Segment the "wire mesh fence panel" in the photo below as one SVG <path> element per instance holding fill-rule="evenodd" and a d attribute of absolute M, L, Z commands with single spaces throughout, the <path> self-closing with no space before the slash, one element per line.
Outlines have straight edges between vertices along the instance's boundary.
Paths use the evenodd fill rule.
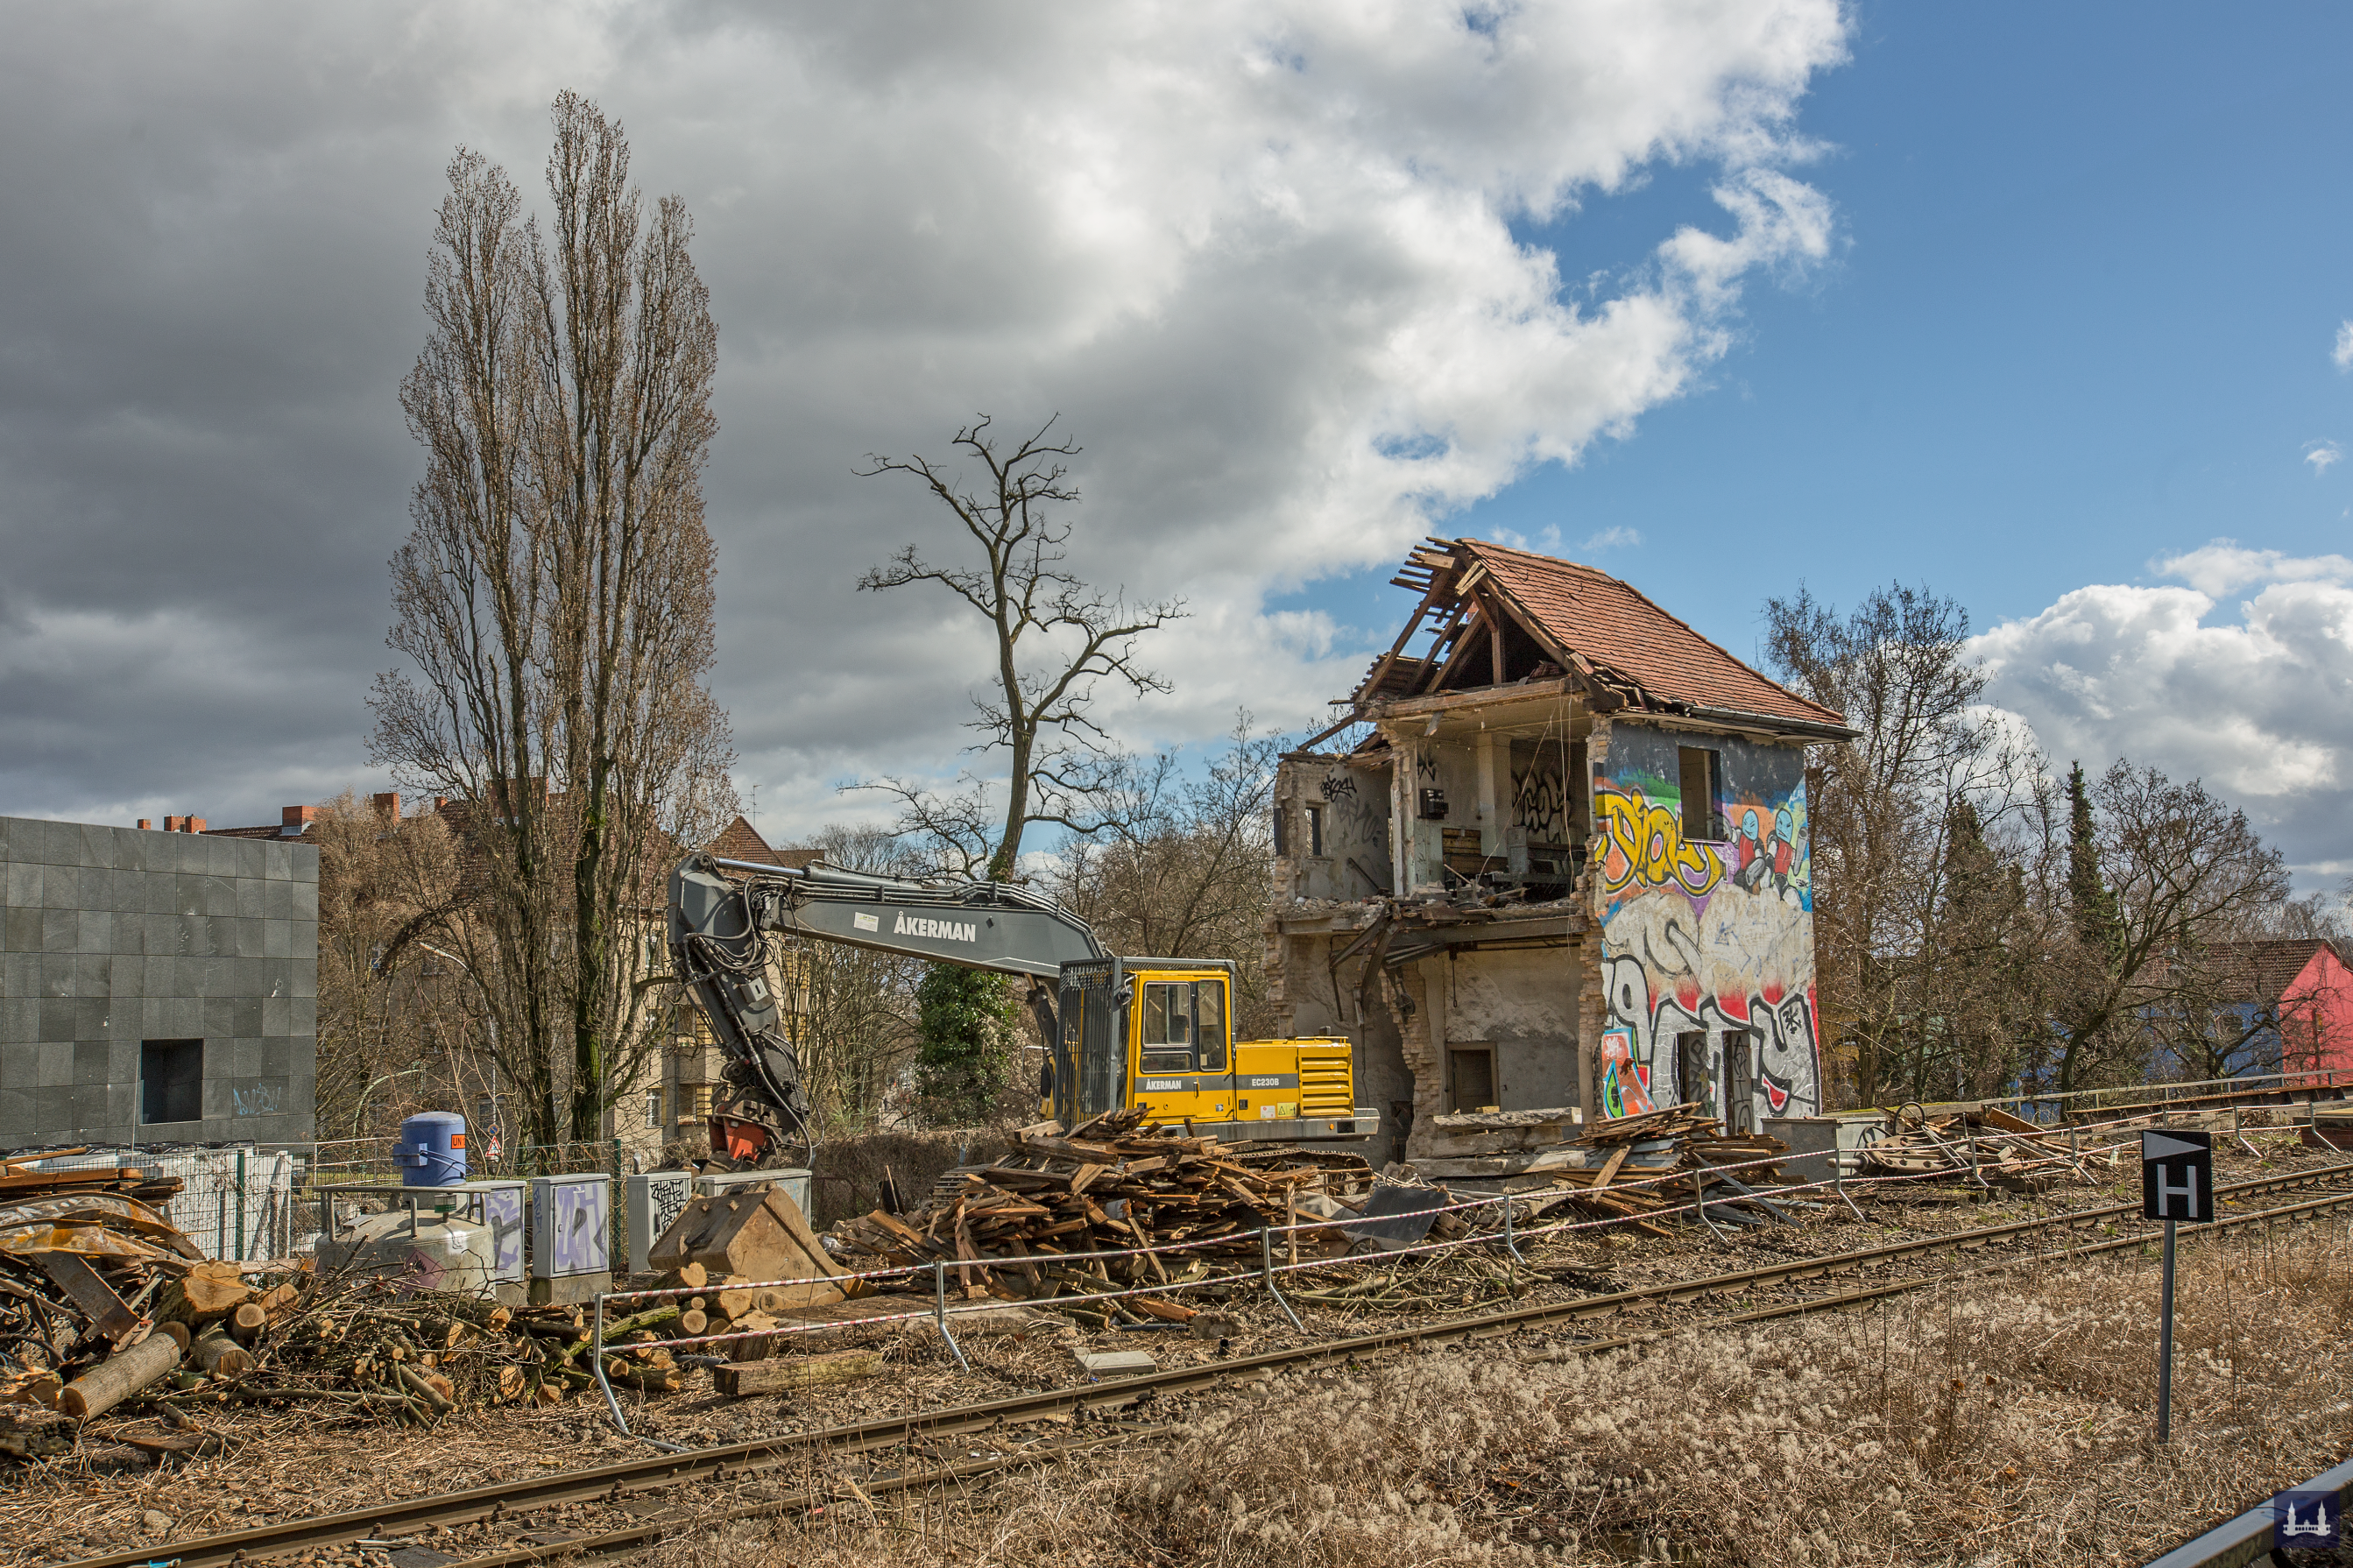
<path fill-rule="evenodd" d="M 241 1261 L 285 1257 L 292 1248 L 294 1219 L 291 1210 L 297 1159 L 291 1151 L 247 1145 L 224 1148 L 126 1150 L 64 1156 L 35 1163 L 31 1169 L 51 1171 L 136 1167 L 156 1179 L 177 1178 L 182 1185 L 174 1195 L 153 1205 L 211 1258 Z"/>

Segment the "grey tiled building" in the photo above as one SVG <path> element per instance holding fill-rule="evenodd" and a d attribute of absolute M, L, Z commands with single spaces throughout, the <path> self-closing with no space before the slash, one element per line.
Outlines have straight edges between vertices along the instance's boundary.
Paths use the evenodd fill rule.
<path fill-rule="evenodd" d="M 5 876 L 5 931 L 0 931 L 0 1150 L 65 1143 L 307 1142 L 314 1130 L 318 849 L 309 844 L 0 817 L 0 874 Z"/>

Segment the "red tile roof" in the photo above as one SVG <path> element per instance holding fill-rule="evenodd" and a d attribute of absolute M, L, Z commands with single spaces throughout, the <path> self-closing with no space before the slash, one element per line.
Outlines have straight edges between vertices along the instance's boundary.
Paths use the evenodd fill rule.
<path fill-rule="evenodd" d="M 2223 962 L 2225 973 L 2234 987 L 2243 987 L 2251 999 L 2265 1004 L 2282 1000 L 2319 952 L 2329 945 L 2322 939 L 2283 939 L 2215 943 L 2212 952 Z"/>
<path fill-rule="evenodd" d="M 721 858 L 767 864 L 788 868 L 803 868 L 821 857 L 821 850 L 800 848 L 776 849 L 740 814 L 704 847 Z"/>
<path fill-rule="evenodd" d="M 1398 581 L 1406 585 L 1430 581 L 1440 603 L 1457 603 L 1491 586 L 1506 614 L 1591 668 L 1591 673 L 1629 694 L 1637 707 L 1671 710 L 1707 709 L 1801 726 L 1846 728 L 1843 715 L 1787 689 L 1749 667 L 1627 584 L 1592 567 L 1489 542 L 1432 540 L 1430 548 L 1416 552 Z M 1423 662 L 1400 654 L 1398 664 L 1381 683 L 1382 693 L 1422 689 L 1440 661 Z"/>

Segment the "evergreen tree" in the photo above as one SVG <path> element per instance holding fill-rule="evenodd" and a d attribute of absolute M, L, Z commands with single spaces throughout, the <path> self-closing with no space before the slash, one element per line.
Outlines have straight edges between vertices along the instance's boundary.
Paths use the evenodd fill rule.
<path fill-rule="evenodd" d="M 950 964 L 934 964 L 917 986 L 917 1088 L 927 1121 L 934 1125 L 972 1125 L 987 1120 L 1009 1080 L 1017 1033 L 1015 999 L 1004 976 Z"/>
<path fill-rule="evenodd" d="M 2078 942 L 2088 954 L 2113 955 L 2117 949 L 2120 931 L 2119 913 L 2116 897 L 2104 882 L 2100 867 L 2094 816 L 2084 773 L 2079 763 L 2072 763 L 2068 784 L 2070 813 L 2067 891 Z"/>

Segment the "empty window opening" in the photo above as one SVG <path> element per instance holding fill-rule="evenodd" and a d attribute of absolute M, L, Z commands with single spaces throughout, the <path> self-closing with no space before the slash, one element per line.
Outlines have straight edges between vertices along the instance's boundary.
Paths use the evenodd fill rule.
<path fill-rule="evenodd" d="M 1305 807 L 1308 831 L 1308 853 L 1311 858 L 1323 858 L 1326 853 L 1324 846 L 1324 807 L 1319 805 L 1310 805 Z"/>
<path fill-rule="evenodd" d="M 1679 752 L 1679 784 L 1682 812 L 1682 833 L 1686 839 L 1721 841 L 1726 837 L 1717 805 L 1720 795 L 1720 752 L 1711 749 L 1680 747 Z"/>
<path fill-rule="evenodd" d="M 203 1043 L 201 1039 L 142 1041 L 141 1058 L 141 1121 L 145 1124 L 192 1122 L 202 1119 Z"/>
<path fill-rule="evenodd" d="M 1698 1106 L 1705 1115 L 1715 1116 L 1716 1097 L 1710 1068 L 1707 1036 L 1704 1031 L 1681 1033 L 1675 1037 L 1677 1077 L 1675 1091 L 1681 1102 Z"/>
<path fill-rule="evenodd" d="M 1449 1049 L 1449 1068 L 1452 1089 L 1452 1110 L 1456 1112 L 1473 1112 L 1497 1106 L 1493 1048 L 1485 1047 Z"/>

